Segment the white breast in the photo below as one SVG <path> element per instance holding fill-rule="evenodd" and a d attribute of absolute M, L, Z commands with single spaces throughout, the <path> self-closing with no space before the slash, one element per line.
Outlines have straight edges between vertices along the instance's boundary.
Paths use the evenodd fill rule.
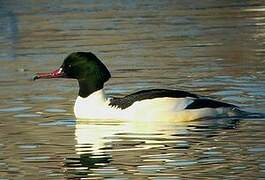
<path fill-rule="evenodd" d="M 75 102 L 74 109 L 75 116 L 80 119 L 115 119 L 119 118 L 119 114 L 121 113 L 121 110 L 116 108 L 110 108 L 112 107 L 108 106 L 108 102 L 106 98 L 103 90 L 100 90 L 95 92 L 89 96 L 85 98 L 78 96 Z"/>

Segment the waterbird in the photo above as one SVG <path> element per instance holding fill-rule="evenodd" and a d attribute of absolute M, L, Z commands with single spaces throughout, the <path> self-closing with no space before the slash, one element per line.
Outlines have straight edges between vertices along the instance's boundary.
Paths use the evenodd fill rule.
<path fill-rule="evenodd" d="M 170 89 L 155 89 L 143 90 L 121 97 L 107 97 L 104 91 L 104 84 L 112 77 L 108 69 L 97 56 L 90 52 L 73 52 L 65 58 L 63 64 L 57 69 L 49 73 L 37 73 L 33 78 L 34 80 L 39 79 L 65 78 L 76 79 L 79 85 L 79 91 L 74 106 L 74 113 L 77 119 L 97 119 L 138 120 L 146 120 L 150 121 L 155 120 L 164 120 L 187 121 L 204 118 L 215 117 L 227 117 L 236 116 L 241 112 L 238 106 L 228 103 L 212 99 L 211 98 L 180 90 Z"/>

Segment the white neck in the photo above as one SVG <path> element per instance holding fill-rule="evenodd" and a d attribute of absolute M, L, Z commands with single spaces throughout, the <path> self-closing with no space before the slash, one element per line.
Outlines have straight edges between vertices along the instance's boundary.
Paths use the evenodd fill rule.
<path fill-rule="evenodd" d="M 74 111 L 76 118 L 81 119 L 106 119 L 113 118 L 114 115 L 118 113 L 116 112 L 121 110 L 114 108 L 113 108 L 107 104 L 109 104 L 109 102 L 106 97 L 103 89 L 101 89 L 91 94 L 87 97 L 83 98 L 79 96 L 77 98 L 75 102 Z"/>
<path fill-rule="evenodd" d="M 94 92 L 87 97 L 83 98 L 79 96 L 77 97 L 87 102 L 90 102 L 94 104 L 97 103 L 105 103 L 106 101 L 105 93 L 103 89 L 101 89 L 99 90 Z"/>

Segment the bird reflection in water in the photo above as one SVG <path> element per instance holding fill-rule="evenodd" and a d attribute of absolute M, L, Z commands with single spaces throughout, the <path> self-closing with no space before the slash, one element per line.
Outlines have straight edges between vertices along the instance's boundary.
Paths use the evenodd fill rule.
<path fill-rule="evenodd" d="M 104 177 L 104 174 L 125 174 L 128 172 L 122 172 L 121 167 L 125 165 L 131 167 L 133 172 L 138 170 L 136 164 L 146 164 L 144 157 L 153 152 L 159 153 L 164 150 L 171 151 L 177 155 L 175 156 L 182 156 L 176 152 L 179 151 L 186 151 L 196 144 L 198 138 L 209 138 L 209 139 L 216 136 L 221 133 L 220 129 L 234 129 L 238 127 L 239 123 L 239 119 L 229 119 L 208 119 L 190 122 L 184 122 L 156 121 L 152 122 L 140 121 L 115 121 L 107 120 L 103 121 L 91 120 L 76 120 L 75 133 L 76 143 L 75 147 L 76 155 L 73 157 L 67 157 L 64 162 L 66 173 L 71 177 Z"/>

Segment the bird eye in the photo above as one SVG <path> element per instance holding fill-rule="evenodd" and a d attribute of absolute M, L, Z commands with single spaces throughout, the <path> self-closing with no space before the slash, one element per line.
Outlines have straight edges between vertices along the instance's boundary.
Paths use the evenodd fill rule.
<path fill-rule="evenodd" d="M 70 68 L 73 66 L 70 64 L 67 66 Z"/>

